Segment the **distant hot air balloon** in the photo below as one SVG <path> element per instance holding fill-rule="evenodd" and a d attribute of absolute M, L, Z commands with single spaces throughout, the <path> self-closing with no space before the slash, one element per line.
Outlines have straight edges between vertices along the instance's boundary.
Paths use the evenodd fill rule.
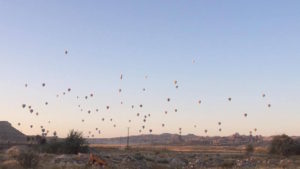
<path fill-rule="evenodd" d="M 108 106 L 106 106 L 107 111 L 110 107 Z"/>
<path fill-rule="evenodd" d="M 206 134 L 208 131 L 207 129 L 204 130 Z"/>
<path fill-rule="evenodd" d="M 22 108 L 25 108 L 26 106 L 26 104 L 22 104 Z"/>
<path fill-rule="evenodd" d="M 247 113 L 244 113 L 244 116 L 247 117 Z"/>
<path fill-rule="evenodd" d="M 218 125 L 221 125 L 221 122 L 218 122 Z"/>
<path fill-rule="evenodd" d="M 228 101 L 231 101 L 233 99 L 230 97 L 229 96 Z"/>
<path fill-rule="evenodd" d="M 90 112 L 92 111 L 88 110 L 88 114 L 92 113 Z"/>
<path fill-rule="evenodd" d="M 163 123 L 162 126 L 163 127 L 166 125 Z"/>
<path fill-rule="evenodd" d="M 30 128 L 33 128 L 33 125 L 30 125 Z"/>
<path fill-rule="evenodd" d="M 175 80 L 174 82 L 175 86 L 177 84 L 177 80 Z"/>
<path fill-rule="evenodd" d="M 223 131 L 221 130 L 223 129 L 219 128 L 219 132 Z"/>
<path fill-rule="evenodd" d="M 65 55 L 69 54 L 68 53 L 67 49 L 66 51 L 65 49 Z"/>
<path fill-rule="evenodd" d="M 22 123 L 18 123 L 18 126 L 22 125 L 20 124 Z"/>
<path fill-rule="evenodd" d="M 139 114 L 141 113 L 137 113 L 137 116 L 141 115 Z"/>
<path fill-rule="evenodd" d="M 122 89 L 119 89 L 119 93 L 123 92 L 122 91 Z"/>
<path fill-rule="evenodd" d="M 169 98 L 167 98 L 167 100 L 169 103 L 171 99 Z"/>
<path fill-rule="evenodd" d="M 268 104 L 269 109 L 271 106 L 271 104 Z"/>
<path fill-rule="evenodd" d="M 45 105 L 48 105 L 48 102 L 45 102 Z"/>
<path fill-rule="evenodd" d="M 165 115 L 166 114 L 169 112 L 165 111 Z"/>
<path fill-rule="evenodd" d="M 179 110 L 176 109 L 173 111 L 177 112 Z"/>
<path fill-rule="evenodd" d="M 42 83 L 42 87 L 45 87 L 46 84 L 44 83 Z"/>
<path fill-rule="evenodd" d="M 121 74 L 120 77 L 121 81 L 123 78 L 123 74 Z"/>
<path fill-rule="evenodd" d="M 199 99 L 198 104 L 201 104 L 202 101 L 200 100 Z"/>
<path fill-rule="evenodd" d="M 262 94 L 262 97 L 266 97 L 266 95 L 264 94 Z"/>
<path fill-rule="evenodd" d="M 139 105 L 141 109 L 143 106 L 142 104 Z"/>
<path fill-rule="evenodd" d="M 26 89 L 28 86 L 28 84 L 25 84 Z"/>
<path fill-rule="evenodd" d="M 72 91 L 71 90 L 71 88 L 68 88 L 68 92 Z"/>

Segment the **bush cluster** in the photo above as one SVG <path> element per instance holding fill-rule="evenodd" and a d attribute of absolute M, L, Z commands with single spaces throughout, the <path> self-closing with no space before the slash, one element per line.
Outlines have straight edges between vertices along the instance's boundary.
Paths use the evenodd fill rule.
<path fill-rule="evenodd" d="M 269 150 L 269 153 L 272 154 L 287 156 L 294 155 L 300 155 L 300 142 L 296 140 L 295 140 L 288 136 L 284 134 L 284 135 L 275 136 L 272 140 Z"/>
<path fill-rule="evenodd" d="M 46 143 L 42 145 L 40 145 L 40 151 L 47 153 L 58 154 L 68 154 L 87 153 L 88 151 L 88 147 L 85 139 L 83 138 L 82 133 L 77 131 L 71 130 L 66 139 L 59 139 L 55 138 Z"/>

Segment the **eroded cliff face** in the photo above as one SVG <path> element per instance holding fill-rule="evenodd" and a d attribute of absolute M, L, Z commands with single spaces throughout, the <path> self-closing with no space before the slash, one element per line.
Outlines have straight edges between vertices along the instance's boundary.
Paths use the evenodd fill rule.
<path fill-rule="evenodd" d="M 26 142 L 26 136 L 22 133 L 13 127 L 12 126 L 9 122 L 5 121 L 0 121 L 0 143 L 22 143 Z"/>

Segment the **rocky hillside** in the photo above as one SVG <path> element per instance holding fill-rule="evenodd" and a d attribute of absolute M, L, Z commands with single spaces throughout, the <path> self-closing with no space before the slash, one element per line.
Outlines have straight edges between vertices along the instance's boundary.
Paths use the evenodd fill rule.
<path fill-rule="evenodd" d="M 9 122 L 5 121 L 0 121 L 0 144 L 7 143 L 25 143 L 26 141 L 26 136 L 22 133 L 13 127 L 12 126 Z"/>

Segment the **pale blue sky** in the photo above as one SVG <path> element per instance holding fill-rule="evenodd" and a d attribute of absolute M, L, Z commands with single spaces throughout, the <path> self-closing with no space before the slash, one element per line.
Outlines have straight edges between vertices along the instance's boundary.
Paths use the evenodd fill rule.
<path fill-rule="evenodd" d="M 155 133 L 168 132 L 177 133 L 179 127 L 183 127 L 183 134 L 192 133 L 204 136 L 204 129 L 209 129 L 209 135 L 229 135 L 236 131 L 246 135 L 254 128 L 258 128 L 258 134 L 268 135 L 285 133 L 299 136 L 300 102 L 300 47 L 300 1 L 294 1 L 132 1 L 19 1 L 15 0 L 9 1 L 0 0 L 0 102 L 0 120 L 9 120 L 15 127 L 18 122 L 22 123 L 20 130 L 28 134 L 35 134 L 39 132 L 38 126 L 52 120 L 51 124 L 47 126 L 50 131 L 57 130 L 62 137 L 72 128 L 86 132 L 97 127 L 102 129 L 102 137 L 125 135 L 129 118 L 131 121 L 132 134 L 137 134 L 143 123 L 141 117 L 137 118 L 135 113 L 152 114 L 146 124 L 147 132 L 150 127 Z M 20 107 L 22 103 L 30 104 L 39 110 L 40 116 L 35 117 Z M 89 115 L 75 107 L 81 103 L 85 109 L 99 108 L 100 112 Z M 84 96 L 92 92 L 96 94 L 92 101 L 77 100 L 76 95 Z M 69 87 L 73 88 L 71 94 L 59 99 L 55 97 L 57 93 L 61 93 Z M 144 109 L 130 109 L 131 104 L 137 106 L 143 103 Z M 222 133 L 218 132 L 217 121 L 222 121 Z M 178 80 L 179 90 L 175 89 L 173 81 Z M 112 108 L 108 113 L 105 109 L 106 104 Z M 242 116 L 245 112 L 249 114 L 247 120 Z M 46 89 L 40 86 L 43 82 L 47 83 Z M 230 104 L 227 100 L 228 96 L 234 99 Z M 46 101 L 50 102 L 47 108 L 42 104 Z M 121 73 L 125 75 L 123 81 L 119 79 Z M 29 128 L 29 124 L 35 124 L 34 130 Z M 116 121 L 111 123 L 107 121 L 111 117 Z M 168 97 L 173 100 L 169 103 L 165 102 Z M 268 103 L 272 103 L 272 109 L 267 108 Z M 261 93 L 266 93 L 267 97 L 263 99 Z M 118 94 L 119 87 L 123 89 L 122 93 Z M 82 118 L 86 118 L 86 123 L 81 123 Z M 68 55 L 64 54 L 65 48 L 69 51 Z M 168 115 L 163 115 L 165 110 L 169 111 Z M 166 127 L 162 128 L 160 123 L 165 123 Z M 28 88 L 23 87 L 25 83 L 29 84 Z M 106 118 L 105 122 L 100 121 L 102 117 Z M 197 105 L 199 99 L 204 103 Z M 125 103 L 120 106 L 120 100 Z M 179 112 L 173 112 L 176 107 Z M 146 81 L 145 75 L 150 76 Z M 141 91 L 146 87 L 146 92 Z M 113 124 L 118 124 L 114 129 Z"/>

